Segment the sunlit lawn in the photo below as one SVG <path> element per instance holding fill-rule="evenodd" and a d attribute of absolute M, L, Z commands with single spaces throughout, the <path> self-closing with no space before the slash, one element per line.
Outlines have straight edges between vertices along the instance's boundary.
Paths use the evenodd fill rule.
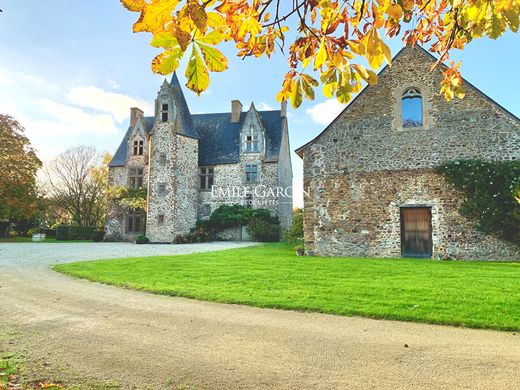
<path fill-rule="evenodd" d="M 299 257 L 281 243 L 262 246 L 200 254 L 72 263 L 54 266 L 56 270 L 74 276 L 100 282 L 167 295 L 180 296 L 210 301 L 245 304 L 253 306 L 323 312 L 349 316 L 356 315 L 369 317 L 507 330 L 520 330 L 520 263 L 465 262 L 406 259 L 374 259 Z"/>

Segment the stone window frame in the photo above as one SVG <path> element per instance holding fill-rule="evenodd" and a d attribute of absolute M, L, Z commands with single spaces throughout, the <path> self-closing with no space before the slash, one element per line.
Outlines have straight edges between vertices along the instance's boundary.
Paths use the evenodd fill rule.
<path fill-rule="evenodd" d="M 144 140 L 141 136 L 137 135 L 132 140 L 132 155 L 135 156 L 143 156 L 144 154 L 144 149 L 145 147 Z"/>
<path fill-rule="evenodd" d="M 157 217 L 158 222 L 158 226 L 159 224 L 160 226 L 164 225 L 165 221 L 165 215 L 163 214 L 159 214 Z"/>
<path fill-rule="evenodd" d="M 202 191 L 211 191 L 213 185 L 215 185 L 215 177 L 216 175 L 214 166 L 200 166 L 199 169 L 199 189 Z"/>
<path fill-rule="evenodd" d="M 411 82 L 409 83 L 405 83 L 394 89 L 393 93 L 392 116 L 393 116 L 392 125 L 393 129 L 399 132 L 425 130 L 433 129 L 434 122 L 430 113 L 431 111 L 430 96 L 430 88 L 424 84 L 419 82 Z M 402 96 L 410 89 L 415 89 L 419 91 L 422 99 L 422 114 L 423 118 L 421 127 L 403 127 L 402 122 Z"/>
<path fill-rule="evenodd" d="M 158 183 L 157 188 L 157 193 L 159 197 L 165 197 L 167 194 L 167 184 L 165 183 Z"/>
<path fill-rule="evenodd" d="M 145 218 L 144 211 L 141 209 L 130 209 L 126 215 L 125 228 L 126 233 L 144 233 Z"/>
<path fill-rule="evenodd" d="M 244 182 L 247 183 L 256 183 L 260 182 L 260 176 L 261 178 L 260 171 L 260 164 L 256 162 L 245 162 L 243 166 L 243 172 Z M 248 173 L 253 174 L 251 173 L 256 173 L 256 179 L 254 180 L 248 180 Z M 248 172 L 248 167 L 252 167 L 255 166 L 256 168 L 256 172 L 250 171 L 252 172 Z"/>
<path fill-rule="evenodd" d="M 159 157 L 159 161 L 161 165 L 166 165 L 167 163 L 167 155 L 165 153 L 161 153 Z"/>
<path fill-rule="evenodd" d="M 244 131 L 242 135 L 242 149 L 243 153 L 248 154 L 258 154 L 263 153 L 265 143 L 263 131 L 259 130 L 255 130 L 254 126 L 250 126 L 248 132 Z M 256 151 L 254 147 L 255 143 L 257 146 Z M 251 150 L 249 150 L 249 145 L 252 145 Z"/>
<path fill-rule="evenodd" d="M 160 109 L 161 108 L 160 112 L 161 122 L 168 122 L 169 118 L 169 103 L 167 102 L 162 101 L 160 104 L 161 105 Z"/>
<path fill-rule="evenodd" d="M 128 188 L 129 188 L 133 190 L 137 190 L 144 187 L 144 168 L 142 167 L 129 167 L 128 172 Z"/>

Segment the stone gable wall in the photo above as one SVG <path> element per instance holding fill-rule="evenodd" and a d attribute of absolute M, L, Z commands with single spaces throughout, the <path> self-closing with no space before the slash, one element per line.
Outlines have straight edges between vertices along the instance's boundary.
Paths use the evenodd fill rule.
<path fill-rule="evenodd" d="M 334 122 L 316 139 L 304 149 L 304 186 L 312 192 L 305 200 L 304 223 L 307 248 L 319 255 L 364 256 L 400 256 L 399 204 L 428 204 L 432 205 L 434 257 L 446 251 L 460 259 L 495 259 L 520 260 L 518 248 L 477 232 L 473 224 L 459 215 L 458 211 L 463 197 L 431 171 L 443 162 L 455 159 L 520 160 L 520 124 L 518 120 L 494 104 L 471 86 L 466 85 L 466 98 L 447 102 L 438 93 L 443 74 L 438 70 L 430 71 L 431 59 L 418 49 L 407 48 L 394 60 L 392 68 L 384 70 L 377 85 L 366 88 Z M 421 92 L 423 97 L 424 127 L 404 130 L 401 125 L 401 95 L 409 87 L 417 87 Z"/>

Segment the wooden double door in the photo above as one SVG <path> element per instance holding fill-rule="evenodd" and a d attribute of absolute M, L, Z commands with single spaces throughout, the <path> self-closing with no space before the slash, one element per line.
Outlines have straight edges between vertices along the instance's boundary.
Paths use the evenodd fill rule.
<path fill-rule="evenodd" d="M 426 258 L 431 258 L 432 254 L 432 235 L 431 212 L 431 207 L 401 207 L 400 211 L 401 225 L 401 252 L 403 257 Z"/>

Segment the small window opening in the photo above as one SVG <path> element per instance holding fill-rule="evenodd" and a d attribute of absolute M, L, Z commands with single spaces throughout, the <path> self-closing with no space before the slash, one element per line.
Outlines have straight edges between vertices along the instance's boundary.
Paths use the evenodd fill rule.
<path fill-rule="evenodd" d="M 403 128 L 423 127 L 423 111 L 422 98 L 421 94 L 418 89 L 414 88 L 409 88 L 402 96 L 402 124 Z"/>
<path fill-rule="evenodd" d="M 168 105 L 167 103 L 163 103 L 162 105 L 161 114 L 161 118 L 162 122 L 167 122 L 168 120 Z"/>
<path fill-rule="evenodd" d="M 211 189 L 214 184 L 214 178 L 215 174 L 214 172 L 214 168 L 210 167 L 201 167 L 199 170 L 199 175 L 200 189 L 203 190 L 211 190 Z"/>
<path fill-rule="evenodd" d="M 258 165 L 256 164 L 246 164 L 245 167 L 245 176 L 246 182 L 257 182 L 258 180 Z"/>
<path fill-rule="evenodd" d="M 129 186 L 131 189 L 136 190 L 142 187 L 143 187 L 143 169 L 141 168 L 130 168 L 129 171 Z"/>
<path fill-rule="evenodd" d="M 143 155 L 144 151 L 144 141 L 140 140 L 135 140 L 133 143 L 133 154 L 136 155 Z"/>

